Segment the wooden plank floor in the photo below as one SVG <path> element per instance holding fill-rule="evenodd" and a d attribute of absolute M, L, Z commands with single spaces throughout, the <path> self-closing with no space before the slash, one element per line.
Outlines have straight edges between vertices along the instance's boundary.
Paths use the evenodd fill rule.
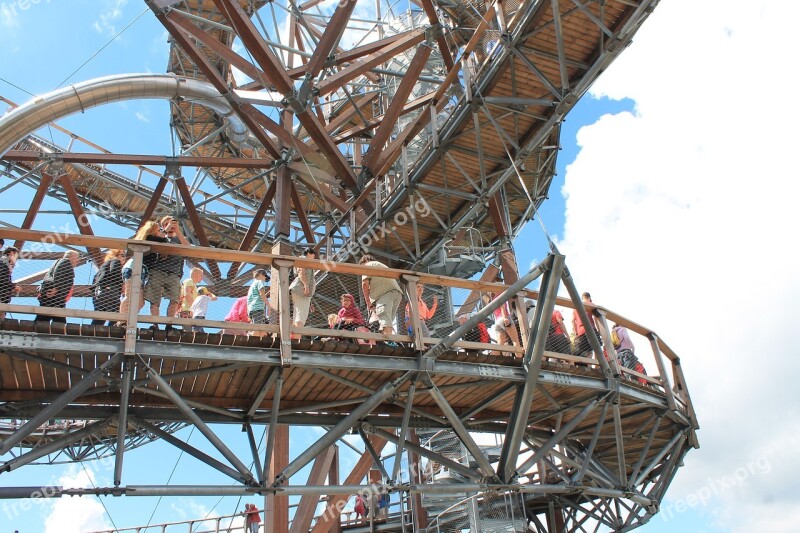
<path fill-rule="evenodd" d="M 241 413 L 249 409 L 274 365 L 220 361 L 214 355 L 220 346 L 245 346 L 256 351 L 279 352 L 280 339 L 172 331 L 166 332 L 143 329 L 138 332 L 139 339 L 208 347 L 208 359 L 157 357 L 144 358 L 145 363 L 161 375 L 184 400 Z M 284 368 L 280 410 L 298 412 L 310 410 L 336 416 L 346 415 L 374 390 L 402 374 L 398 371 L 343 368 L 336 365 L 337 356 L 346 354 L 415 359 L 419 354 L 409 347 L 373 346 L 331 341 L 292 341 L 292 350 L 329 354 L 331 362 L 316 369 L 296 366 Z M 0 353 L 0 401 L 49 401 L 72 386 L 86 373 L 107 361 L 112 353 L 34 353 L 24 347 L 13 348 L 6 345 Z M 498 395 L 509 383 L 501 379 L 434 374 L 430 377 L 455 411 L 460 414 L 496 396 L 495 400 L 472 419 L 472 427 L 507 424 L 514 402 L 514 390 Z M 606 391 L 573 385 L 565 379 L 558 382 L 540 381 L 532 401 L 529 429 L 549 433 L 577 414 L 582 407 Z M 624 454 L 628 473 L 639 458 L 660 407 L 644 405 L 640 400 L 622 395 L 620 399 L 620 415 L 625 444 Z M 7 320 L 0 325 L 0 331 L 75 336 L 90 339 L 124 338 L 124 328 L 40 323 Z M 443 361 L 478 363 L 505 367 L 522 365 L 521 361 L 511 357 L 458 350 L 445 353 L 439 359 Z M 617 468 L 617 453 L 612 411 L 608 409 L 595 453 L 611 468 Z M 603 376 L 598 368 L 573 366 L 559 362 L 543 362 L 541 371 L 594 378 L 601 383 Z M 410 384 L 406 383 L 397 393 L 375 409 L 375 416 L 401 416 Z M 82 397 L 77 401 L 83 405 L 119 405 L 119 389 L 112 386 Z M 422 383 L 418 383 L 413 405 L 429 417 L 442 417 L 442 412 Z M 652 456 L 682 428 L 678 422 L 664 416 L 648 456 Z M 136 408 L 172 408 L 169 401 L 157 394 L 137 392 L 131 395 L 129 406 Z M 597 408 L 575 430 L 576 436 L 590 440 L 602 409 Z M 155 385 L 148 381 L 144 365 L 140 363 L 135 366 L 133 378 L 141 391 L 157 392 Z M 272 386 L 256 409 L 264 417 L 272 407 L 274 391 Z M 626 381 L 628 385 L 651 394 L 657 392 L 652 387 Z M 416 414 L 415 425 L 423 428 L 428 417 Z M 115 428 L 108 428 L 109 436 L 115 435 Z M 120 378 L 118 368 L 111 377 Z"/>

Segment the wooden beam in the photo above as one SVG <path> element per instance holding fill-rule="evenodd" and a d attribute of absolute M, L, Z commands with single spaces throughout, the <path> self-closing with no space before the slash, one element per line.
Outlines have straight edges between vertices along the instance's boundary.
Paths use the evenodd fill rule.
<path fill-rule="evenodd" d="M 205 74 L 209 82 L 223 95 L 234 110 L 273 158 L 278 159 L 280 154 L 269 136 L 247 115 L 242 112 L 240 102 L 231 91 L 226 81 L 216 67 L 187 35 L 172 21 L 176 14 L 174 10 L 167 14 L 163 10 L 153 9 L 155 16 L 169 32 L 177 43 L 192 60 L 201 72 Z"/>
<path fill-rule="evenodd" d="M 416 84 L 432 50 L 430 46 L 424 44 L 419 46 L 396 92 L 393 96 L 391 103 L 376 132 L 364 157 L 364 166 L 370 170 L 375 177 L 373 164 L 379 152 L 384 146 L 394 128 L 408 97 Z"/>
<path fill-rule="evenodd" d="M 199 243 L 205 247 L 211 247 L 201 220 L 197 211 L 185 180 L 182 176 L 178 176 L 175 180 L 175 184 L 182 198 L 185 208 L 193 227 L 194 231 Z M 221 274 L 220 269 L 216 261 L 212 259 L 207 259 L 206 262 L 213 277 L 216 283 L 221 279 Z"/>
<path fill-rule="evenodd" d="M 289 497 L 269 493 L 265 498 L 265 530 L 271 533 L 288 533 L 289 515 Z M 276 473 L 281 472 L 289 463 L 289 426 L 281 424 L 269 431 L 276 430 L 275 445 L 272 458 L 265 458 L 270 461 L 269 476 L 268 482 L 274 481 Z"/>
<path fill-rule="evenodd" d="M 378 97 L 378 93 L 376 92 L 361 97 L 355 100 L 355 105 L 350 105 L 337 115 L 326 125 L 326 131 L 332 134 L 338 130 L 343 125 L 350 121 L 358 112 L 358 110 L 369 104 Z"/>
<path fill-rule="evenodd" d="M 84 235 L 95 236 L 89 220 L 80 202 L 79 198 L 72 182 L 68 174 L 62 174 L 59 178 L 67 197 L 67 199 L 81 234 Z M 91 256 L 93 261 L 98 268 L 102 264 L 104 256 L 100 249 L 95 247 L 87 247 L 87 250 Z"/>
<path fill-rule="evenodd" d="M 21 226 L 21 229 L 31 229 L 36 216 L 40 209 L 45 196 L 53 179 L 53 176 L 47 173 L 43 172 L 41 174 L 41 179 L 33 198 L 31 205 L 28 210 Z M 13 245 L 21 251 L 25 241 L 21 240 L 17 240 Z"/>
<path fill-rule="evenodd" d="M 339 522 L 340 516 L 345 503 L 349 499 L 351 495 L 347 495 L 336 494 L 330 496 L 328 503 L 325 510 L 310 532 L 313 533 L 325 533 L 330 532 L 335 523 Z M 358 484 L 368 473 L 373 464 L 373 458 L 369 452 L 365 451 L 355 465 L 343 484 L 348 485 Z M 375 436 L 371 436 L 369 440 L 376 453 L 380 453 L 385 446 L 387 441 Z"/>
<path fill-rule="evenodd" d="M 238 0 L 213 0 L 219 11 L 228 21 L 241 40 L 247 50 L 264 72 L 268 81 L 273 85 L 278 92 L 288 96 L 292 91 L 293 84 L 287 73 L 286 68 L 272 51 L 249 17 L 241 7 Z"/>
<path fill-rule="evenodd" d="M 447 69 L 449 70 L 453 68 L 454 62 L 445 38 L 443 32 L 435 38 L 439 47 L 441 55 Z M 432 0 L 421 0 L 422 6 L 430 22 L 431 26 L 438 27 L 440 26 L 440 22 L 434 6 Z"/>
<path fill-rule="evenodd" d="M 328 22 L 327 26 L 310 59 L 306 67 L 306 75 L 311 78 L 316 78 L 324 67 L 330 53 L 338 44 L 345 30 L 348 21 L 356 5 L 356 0 L 340 0 L 332 16 Z"/>
<path fill-rule="evenodd" d="M 291 528 L 289 533 L 306 533 L 309 531 L 320 496 L 316 495 L 307 494 L 302 496 L 294 515 Z M 323 485 L 336 453 L 336 447 L 330 446 L 315 460 L 308 478 L 305 485 Z"/>
<path fill-rule="evenodd" d="M 239 246 L 239 251 L 249 251 L 250 246 L 266 213 L 270 206 L 275 195 L 276 187 L 276 180 L 273 180 L 268 187 L 260 205 L 259 206 L 247 231 Z M 241 265 L 241 262 L 232 262 L 227 275 L 227 279 L 233 279 L 236 275 Z"/>
<path fill-rule="evenodd" d="M 242 112 L 246 114 L 272 134 L 276 136 L 283 146 L 297 150 L 303 158 L 307 158 L 313 163 L 321 168 L 333 171 L 333 167 L 328 160 L 317 152 L 314 148 L 292 134 L 290 130 L 280 124 L 249 103 L 242 104 Z"/>
<path fill-rule="evenodd" d="M 291 188 L 291 197 L 293 205 L 308 243 L 315 244 L 315 236 L 302 203 L 294 182 L 290 182 Z"/>
<path fill-rule="evenodd" d="M 356 47 L 351 50 L 343 50 L 337 47 L 337 52 L 333 60 L 326 63 L 328 65 L 337 67 L 378 51 L 403 37 L 412 30 Z M 297 79 L 304 77 L 306 73 L 306 68 L 304 64 L 303 66 L 290 68 L 287 72 L 290 78 Z M 254 78 L 254 81 L 241 86 L 242 89 L 253 90 L 259 90 L 265 88 L 263 83 Z M 301 39 L 296 40 L 298 50 L 305 51 L 305 44 L 304 46 Z M 314 35 L 321 36 L 322 34 L 316 31 L 310 30 Z M 368 73 L 366 74 L 371 77 L 377 77 Z M 297 21 L 293 17 L 291 21 Z M 305 59 L 302 55 L 300 59 Z"/>
<path fill-rule="evenodd" d="M 317 117 L 306 108 L 301 112 L 296 114 L 297 118 L 323 154 L 324 154 L 338 176 L 347 187 L 353 189 L 357 188 L 355 175 L 351 167 L 338 147 Z"/>
<path fill-rule="evenodd" d="M 400 53 L 424 41 L 425 35 L 423 30 L 410 31 L 405 37 L 394 42 L 380 51 L 365 57 L 362 60 L 353 62 L 350 66 L 329 77 L 322 83 L 317 86 L 321 95 L 330 93 L 340 88 L 352 80 Z"/>
<path fill-rule="evenodd" d="M 416 120 L 408 124 L 388 146 L 383 150 L 374 166 L 378 176 L 384 173 L 400 155 L 402 146 L 421 131 L 431 119 L 430 107 L 425 109 L 418 115 Z M 464 49 L 460 59 L 463 60 L 470 56 L 475 49 L 480 43 L 495 13 L 496 5 L 492 4 L 474 32 Z M 460 65 L 454 65 L 447 73 L 444 80 L 434 95 L 432 101 L 427 105 L 435 107 L 436 112 L 441 111 L 446 102 L 445 95 L 450 86 L 458 79 L 458 75 L 461 70 Z"/>
<path fill-rule="evenodd" d="M 176 10 L 171 17 L 174 24 L 180 28 L 187 35 L 195 38 L 208 49 L 252 79 L 263 82 L 266 78 L 265 74 L 246 59 L 235 52 L 212 35 L 200 28 Z"/>

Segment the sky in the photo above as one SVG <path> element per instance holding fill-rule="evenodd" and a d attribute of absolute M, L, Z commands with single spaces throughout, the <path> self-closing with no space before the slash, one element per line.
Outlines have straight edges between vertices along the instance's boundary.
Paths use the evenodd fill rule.
<path fill-rule="evenodd" d="M 800 290 L 794 203 L 800 188 L 795 157 L 800 110 L 790 80 L 797 48 L 791 37 L 800 7 L 794 0 L 704 0 L 661 1 L 627 50 L 604 73 L 564 123 L 558 176 L 540 213 L 545 226 L 563 254 L 579 289 L 591 291 L 595 301 L 655 330 L 679 354 L 700 423 L 700 450 L 690 450 L 657 515 L 641 531 L 743 532 L 760 531 L 783 532 L 800 530 L 800 493 L 795 472 L 800 471 L 798 403 L 793 380 L 799 370 L 793 317 Z M 164 72 L 168 42 L 161 28 L 139 2 L 120 0 L 55 0 L 32 2 L 0 0 L 0 94 L 19 102 L 68 82 L 122 72 Z M 24 512 L 19 505 L 11 515 L 0 501 L 0 526 L 25 532 L 82 531 L 113 523 L 118 527 L 145 524 L 157 504 L 145 498 L 74 498 L 42 503 L 38 512 Z M 104 107 L 60 122 L 114 150 L 129 153 L 169 153 L 166 104 L 142 101 Z M 193 476 L 173 448 L 151 444 L 129 454 L 131 464 L 149 467 L 132 471 L 129 484 L 159 482 L 175 467 L 173 479 L 185 482 Z M 0 486 L 70 480 L 108 485 L 113 468 L 84 466 L 28 468 L 0 476 Z M 197 517 L 214 507 L 215 499 L 170 498 L 158 504 L 153 523 Z M 535 262 L 546 254 L 538 221 L 527 226 L 516 245 L 520 264 Z M 214 513 L 231 513 L 237 502 L 224 501 Z M 132 26 L 109 44 L 109 39 L 134 20 Z"/>

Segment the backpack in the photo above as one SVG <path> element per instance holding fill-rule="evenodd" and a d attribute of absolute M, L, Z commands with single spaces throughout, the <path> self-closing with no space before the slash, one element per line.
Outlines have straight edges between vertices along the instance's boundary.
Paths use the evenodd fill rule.
<path fill-rule="evenodd" d="M 621 341 L 617 332 L 617 328 L 613 328 L 611 334 L 611 338 L 613 346 L 616 347 L 620 345 Z"/>

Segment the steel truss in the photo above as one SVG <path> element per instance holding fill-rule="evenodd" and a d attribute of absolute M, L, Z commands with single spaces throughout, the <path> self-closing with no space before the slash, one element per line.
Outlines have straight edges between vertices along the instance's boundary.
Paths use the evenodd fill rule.
<path fill-rule="evenodd" d="M 695 443 L 696 422 L 685 392 L 677 404 L 668 388 L 660 390 L 635 384 L 600 356 L 598 373 L 579 373 L 544 362 L 545 341 L 560 282 L 575 292 L 563 256 L 554 252 L 461 326 L 424 351 L 380 356 L 310 350 L 294 345 L 287 361 L 283 342 L 266 347 L 208 345 L 132 337 L 91 337 L 53 331 L 2 331 L 0 342 L 8 359 L 30 361 L 79 376 L 68 389 L 58 395 L 5 401 L 1 410 L 23 421 L 0 442 L 0 455 L 14 451 L 14 457 L 0 465 L 0 474 L 34 463 L 43 456 L 95 439 L 114 450 L 114 487 L 67 489 L 60 487 L 6 487 L 0 490 L 0 498 L 78 495 L 262 495 L 268 498 L 300 496 L 303 509 L 315 509 L 322 496 L 343 498 L 360 491 L 387 491 L 408 502 L 417 495 L 477 494 L 478 501 L 489 501 L 493 494 L 520 494 L 529 525 L 544 530 L 583 530 L 586 523 L 625 531 L 646 522 L 654 513 L 683 456 Z M 458 361 L 444 357 L 471 326 L 514 297 L 533 280 L 540 280 L 537 310 L 528 326 L 527 347 L 520 365 Z M 139 439 L 160 439 L 233 481 L 231 486 L 145 486 L 124 484 L 124 456 L 132 435 Z M 210 397 L 183 397 L 180 386 L 186 380 L 224 375 L 241 368 L 259 373 L 259 386 L 234 406 Z M 344 401 L 283 406 L 285 391 L 297 391 L 297 379 L 290 372 L 309 372 L 330 386 L 344 386 L 356 394 Z M 338 441 L 353 431 L 360 433 L 364 444 L 359 463 L 344 482 L 329 474 Z M 293 457 L 278 461 L 278 451 L 289 444 L 277 429 L 289 426 L 325 426 L 326 433 Z M 384 464 L 381 451 L 388 441 L 395 446 L 395 458 L 405 453 L 446 470 L 432 470 L 423 481 L 400 471 L 399 462 Z M 414 439 L 414 432 L 430 429 L 451 432 L 466 452 L 466 461 Z M 85 422 L 85 428 L 64 430 L 60 437 L 31 446 L 43 422 L 56 418 Z M 252 452 L 248 458 L 238 456 L 216 431 L 230 423 L 245 428 L 242 436 Z M 212 444 L 214 456 L 174 436 L 169 428 L 190 424 Z M 503 445 L 498 457 L 479 444 L 478 435 L 502 436 Z M 484 396 L 482 404 L 466 410 L 452 402 L 462 394 Z M 572 302 L 583 316 L 592 311 L 601 321 L 601 337 L 609 335 L 601 313 L 585 309 L 578 298 Z M 379 483 L 360 484 L 370 467 L 381 471 Z M 267 436 L 263 452 L 254 439 L 258 426 L 264 426 Z M 295 476 L 309 464 L 313 473 L 304 483 Z M 62 362 L 67 361 L 98 361 L 95 367 Z M 198 367 L 179 371 L 181 360 Z M 495 387 L 497 392 L 487 397 L 481 391 Z M 531 409 L 539 401 L 551 409 Z M 362 385 L 363 376 L 371 376 L 370 385 Z M 498 408 L 510 400 L 511 409 Z"/>
<path fill-rule="evenodd" d="M 131 98 L 144 97 L 148 83 L 175 83 L 179 89 L 170 97 L 173 132 L 181 151 L 176 157 L 112 154 L 52 123 L 70 140 L 61 145 L 36 135 L 35 129 L 62 118 L 53 102 L 70 101 L 75 112 L 87 102 L 112 102 L 122 80 L 93 80 L 41 98 L 0 119 L 2 192 L 24 185 L 36 191 L 21 228 L 32 229 L 46 195 L 66 202 L 84 237 L 94 233 L 86 215 L 96 215 L 133 231 L 142 221 L 167 213 L 177 216 L 191 242 L 197 246 L 290 255 L 294 246 L 308 245 L 341 262 L 366 251 L 413 271 L 405 279 L 413 290 L 414 272 L 448 273 L 447 260 L 465 253 L 487 268 L 481 281 L 501 279 L 510 287 L 496 305 L 514 297 L 521 304 L 519 290 L 540 277 L 541 288 L 533 321 L 520 327 L 526 340 L 522 365 L 464 363 L 443 357 L 492 305 L 432 347 L 415 341 L 415 357 L 336 354 L 337 368 L 330 367 L 331 353 L 283 344 L 266 349 L 238 346 L 214 347 L 137 338 L 132 329 L 123 337 L 88 338 L 51 332 L 1 332 L 0 342 L 7 357 L 76 375 L 76 385 L 53 398 L 11 399 L 0 406 L 5 417 L 28 421 L 4 431 L 0 453 L 13 453 L 0 473 L 61 454 L 75 460 L 114 454 L 114 487 L 78 491 L 56 487 L 5 487 L 0 498 L 85 494 L 262 494 L 273 501 L 278 528 L 288 524 L 287 495 L 303 495 L 301 519 L 308 520 L 321 495 L 329 495 L 328 507 L 369 486 L 360 484 L 372 466 L 381 471 L 381 488 L 412 502 L 417 495 L 451 493 L 454 487 L 442 479 L 410 480 L 378 460 L 387 441 L 410 457 L 446 467 L 461 477 L 459 493 L 514 493 L 523 497 L 528 525 L 541 531 L 631 529 L 651 518 L 684 455 L 696 442 L 697 425 L 677 358 L 672 359 L 675 393 L 661 361 L 659 338 L 648 332 L 660 366 L 658 390 L 630 383 L 613 358 L 598 357 L 594 375 L 552 365 L 544 355 L 550 316 L 562 282 L 584 323 L 595 313 L 603 338 L 588 335 L 596 355 L 611 344 L 603 310 L 585 308 L 557 249 L 533 271 L 520 275 L 512 242 L 546 197 L 554 175 L 561 122 L 587 89 L 629 43 L 658 0 L 534 0 L 476 3 L 421 0 L 405 13 L 380 0 L 369 17 L 355 16 L 356 0 L 340 1 L 332 11 L 322 11 L 317 0 L 303 3 L 225 0 L 144 1 L 171 36 L 169 79 L 137 78 Z M 123 485 L 124 451 L 157 437 L 235 481 L 233 486 L 163 487 Z M 174 383 L 185 378 L 218 375 L 242 368 L 264 372 L 246 407 L 181 396 Z M 287 368 L 313 374 L 321 382 L 359 392 L 356 398 L 297 407 L 280 405 L 292 383 Z M 360 432 L 364 445 L 359 462 L 344 481 L 339 480 L 332 451 L 348 431 Z M 451 430 L 466 452 L 463 462 L 419 444 L 415 429 Z M 214 253 L 197 259 L 212 282 L 224 292 L 245 283 L 238 258 L 222 273 Z M 327 434 L 289 461 L 286 426 L 328 426 Z M 251 451 L 251 468 L 216 433 L 217 424 L 241 424 Z M 181 441 L 171 433 L 185 425 L 193 425 L 213 444 L 217 458 Z M 453 406 L 453 390 L 469 394 L 500 381 L 496 391 L 470 408 Z M 166 357 L 174 361 L 201 361 L 211 366 L 169 374 L 149 363 Z M 48 439 L 37 436 L 42 423 L 57 416 L 78 422 Z M 93 369 L 62 362 L 55 354 L 92 355 L 104 362 Z M 475 435 L 499 435 L 503 443 L 497 456 L 487 453 Z M 338 374 L 344 370 L 381 376 L 369 386 Z M 254 431 L 259 424 L 268 429 L 264 454 L 255 446 Z M 299 471 L 314 463 L 307 485 L 291 484 Z M 312 531 L 325 531 L 338 515 L 325 514 Z M 134 178 L 107 168 L 133 164 Z M 274 263 L 274 276 L 286 274 L 291 263 Z M 117 404 L 99 404 L 95 395 L 115 397 Z M 414 517 L 416 530 L 426 525 L 423 515 Z M 193 177 L 183 175 L 188 166 L 199 169 Z M 100 247 L 87 247 L 96 262 Z M 462 381 L 451 389 L 448 378 Z"/>

